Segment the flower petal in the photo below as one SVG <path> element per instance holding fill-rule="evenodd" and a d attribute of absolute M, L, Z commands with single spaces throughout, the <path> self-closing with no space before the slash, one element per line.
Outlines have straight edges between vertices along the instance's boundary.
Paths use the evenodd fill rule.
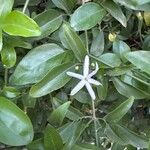
<path fill-rule="evenodd" d="M 89 77 L 88 81 L 91 85 L 92 84 L 99 86 L 97 85 L 103 85 L 98 81 L 94 79 L 90 78 Z"/>
<path fill-rule="evenodd" d="M 81 80 L 72 90 L 70 94 L 71 95 L 73 96 L 74 95 L 81 89 L 83 88 L 86 82 L 85 80 Z"/>
<path fill-rule="evenodd" d="M 90 78 L 96 74 L 99 69 L 97 62 L 96 61 L 96 66 L 94 71 L 91 72 L 88 76 L 88 78 Z"/>
<path fill-rule="evenodd" d="M 92 99 L 95 100 L 96 98 L 95 94 L 91 86 L 87 81 L 85 85 Z"/>
<path fill-rule="evenodd" d="M 83 76 L 79 74 L 72 72 L 66 72 L 66 74 L 72 77 L 82 80 L 83 78 Z"/>
<path fill-rule="evenodd" d="M 89 72 L 89 56 L 87 54 L 85 57 L 83 69 L 83 76 L 86 77 L 88 76 Z"/>

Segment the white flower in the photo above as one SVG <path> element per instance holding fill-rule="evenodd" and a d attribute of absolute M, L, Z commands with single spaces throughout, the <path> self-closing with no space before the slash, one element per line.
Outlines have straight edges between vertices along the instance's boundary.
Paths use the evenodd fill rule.
<path fill-rule="evenodd" d="M 87 54 L 85 57 L 83 69 L 83 75 L 78 74 L 73 72 L 67 72 L 67 76 L 68 75 L 70 76 L 78 79 L 81 80 L 72 90 L 70 95 L 74 95 L 85 86 L 87 89 L 92 99 L 95 100 L 96 98 L 95 94 L 92 88 L 91 84 L 98 85 L 96 86 L 101 85 L 103 85 L 98 81 L 97 81 L 91 77 L 94 76 L 96 74 L 99 68 L 98 69 L 98 65 L 96 62 L 96 65 L 95 70 L 90 73 L 89 64 L 89 57 Z"/>

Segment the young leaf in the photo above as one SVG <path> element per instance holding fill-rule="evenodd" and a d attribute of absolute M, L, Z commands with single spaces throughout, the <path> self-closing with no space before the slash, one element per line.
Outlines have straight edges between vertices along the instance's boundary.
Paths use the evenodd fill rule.
<path fill-rule="evenodd" d="M 70 101 L 67 102 L 61 105 L 57 108 L 54 110 L 53 111 L 49 117 L 48 120 L 50 124 L 60 126 L 62 123 L 68 111 L 68 109 L 71 103 Z"/>
<path fill-rule="evenodd" d="M 44 135 L 44 144 L 45 150 L 60 150 L 64 147 L 63 146 L 62 140 L 59 134 L 55 128 L 54 128 L 49 124 L 48 124 L 45 130 Z"/>
<path fill-rule="evenodd" d="M 4 45 L 2 50 L 1 53 L 1 59 L 3 64 L 6 68 L 10 68 L 14 66 L 16 62 L 16 54 L 15 50 L 12 46 L 8 45 Z"/>
<path fill-rule="evenodd" d="M 6 16 L 11 12 L 14 2 L 14 0 L 0 0 L 0 16 L 1 24 L 3 24 L 3 22 Z"/>
<path fill-rule="evenodd" d="M 106 11 L 99 5 L 95 3 L 91 2 L 87 3 L 86 3 L 81 6 L 77 9 L 75 11 L 72 15 L 71 18 L 71 27 L 72 27 L 77 31 L 87 30 L 93 27 L 98 23 L 101 22 L 102 18 L 106 15 Z"/>
<path fill-rule="evenodd" d="M 4 21 L 4 23 L 2 27 L 4 31 L 10 35 L 18 36 L 29 37 L 37 36 L 41 35 L 41 33 L 40 29 L 34 20 L 30 18 L 26 15 L 19 11 L 17 11 L 15 10 L 8 14 Z"/>
<path fill-rule="evenodd" d="M 17 146 L 25 145 L 31 142 L 33 138 L 33 128 L 30 120 L 26 114 L 21 110 L 13 103 L 7 99 L 3 97 L 0 97 L 0 133 L 0 142 L 1 142 L 8 145 Z"/>
<path fill-rule="evenodd" d="M 84 58 L 87 53 L 85 46 L 80 38 L 74 30 L 73 32 L 73 30 L 69 25 L 64 23 L 63 26 L 63 30 L 62 37 L 60 37 L 64 39 L 61 40 L 63 44 L 64 40 L 66 45 L 67 43 L 67 45 L 69 48 L 69 49 L 73 51 L 76 57 L 80 62 L 83 61 Z"/>
<path fill-rule="evenodd" d="M 129 110 L 132 106 L 134 101 L 134 97 L 131 97 L 117 107 L 116 109 L 109 113 L 104 117 L 106 121 L 111 122 L 115 122 L 115 123 L 119 121 Z"/>
<path fill-rule="evenodd" d="M 39 26 L 41 30 L 41 35 L 35 39 L 39 39 L 38 40 L 48 36 L 49 35 L 59 28 L 62 23 L 62 14 L 59 12 L 53 9 L 50 9 L 42 13 L 37 15 L 34 19 Z"/>
<path fill-rule="evenodd" d="M 126 58 L 133 64 L 138 68 L 147 73 L 150 74 L 150 51 L 133 51 L 135 52 L 130 52 L 125 55 Z"/>
<path fill-rule="evenodd" d="M 44 144 L 43 139 L 38 139 L 34 141 L 33 141 L 27 145 L 27 148 L 30 150 L 46 150 L 44 148 Z"/>
<path fill-rule="evenodd" d="M 16 88 L 9 86 L 4 86 L 3 90 L 3 94 L 8 98 L 14 98 L 20 95 L 20 93 Z"/>
<path fill-rule="evenodd" d="M 74 64 L 73 66 L 70 62 L 68 63 L 62 64 L 58 66 L 53 69 L 39 82 L 31 87 L 30 91 L 30 95 L 33 97 L 40 97 L 52 92 L 64 86 L 70 79 L 70 77 L 65 73 L 72 68 L 74 68 Z"/>
<path fill-rule="evenodd" d="M 114 2 L 111 0 L 106 0 L 108 1 L 104 1 L 102 4 L 103 7 L 116 19 L 125 27 L 127 26 L 127 22 L 126 18 L 121 9 L 119 5 L 118 5 Z"/>
<path fill-rule="evenodd" d="M 124 95 L 124 96 L 129 98 L 130 96 L 134 96 L 136 100 L 137 99 L 142 99 L 147 97 L 143 92 L 138 90 L 139 89 L 136 89 L 130 85 L 127 84 L 123 82 L 117 78 L 115 77 L 116 78 L 112 78 L 112 80 L 114 84 L 115 87 L 120 94 Z"/>
<path fill-rule="evenodd" d="M 16 85 L 23 85 L 31 83 L 35 83 L 40 80 L 51 70 L 56 66 L 61 64 L 62 60 L 63 57 L 64 59 L 64 51 L 62 48 L 55 44 L 51 43 L 52 44 L 44 44 L 33 49 L 22 59 L 15 70 L 14 74 L 12 75 L 10 80 L 11 82 L 12 83 Z"/>

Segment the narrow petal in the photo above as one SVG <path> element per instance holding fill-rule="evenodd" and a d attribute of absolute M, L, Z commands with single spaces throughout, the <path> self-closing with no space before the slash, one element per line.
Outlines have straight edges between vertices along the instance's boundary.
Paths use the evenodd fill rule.
<path fill-rule="evenodd" d="M 70 95 L 75 95 L 78 91 L 84 87 L 86 81 L 85 80 L 81 80 L 72 90 Z"/>
<path fill-rule="evenodd" d="M 100 82 L 94 79 L 90 78 L 89 80 L 88 78 L 88 82 L 91 84 L 98 85 L 96 86 L 101 85 L 102 85 Z"/>
<path fill-rule="evenodd" d="M 66 74 L 72 77 L 82 80 L 83 78 L 83 76 L 79 74 L 72 72 L 66 72 Z"/>
<path fill-rule="evenodd" d="M 83 76 L 86 77 L 88 76 L 89 72 L 89 56 L 87 54 L 85 57 L 83 69 Z"/>
<path fill-rule="evenodd" d="M 92 99 L 95 100 L 96 98 L 95 94 L 91 86 L 87 81 L 85 85 Z"/>
<path fill-rule="evenodd" d="M 96 74 L 99 69 L 97 62 L 96 61 L 96 66 L 94 71 L 91 72 L 88 76 L 88 78 L 90 78 Z"/>

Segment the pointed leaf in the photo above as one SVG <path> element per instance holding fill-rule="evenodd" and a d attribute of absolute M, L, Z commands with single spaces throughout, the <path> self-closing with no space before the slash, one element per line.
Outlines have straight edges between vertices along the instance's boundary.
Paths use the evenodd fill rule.
<path fill-rule="evenodd" d="M 72 68 L 74 68 L 74 65 L 73 65 L 69 62 L 70 63 L 66 63 L 58 66 L 53 69 L 39 82 L 31 87 L 30 91 L 30 95 L 33 97 L 40 97 L 52 92 L 56 90 L 57 90 L 65 85 L 70 79 L 70 77 L 65 73 Z"/>
<path fill-rule="evenodd" d="M 68 109 L 71 103 L 70 101 L 67 102 L 61 105 L 57 108 L 54 110 L 53 111 L 49 117 L 48 120 L 50 124 L 60 126 L 62 123 L 68 111 Z"/>
<path fill-rule="evenodd" d="M 116 4 L 116 3 L 111 0 L 107 0 L 103 2 L 102 5 L 112 16 L 116 19 L 125 27 L 127 26 L 127 22 L 126 18 L 121 9 L 120 6 Z"/>
<path fill-rule="evenodd" d="M 109 113 L 104 117 L 106 121 L 111 122 L 118 122 L 121 118 L 122 120 L 122 118 L 129 110 L 132 106 L 134 101 L 134 97 L 131 97 L 117 107 L 116 109 Z"/>

